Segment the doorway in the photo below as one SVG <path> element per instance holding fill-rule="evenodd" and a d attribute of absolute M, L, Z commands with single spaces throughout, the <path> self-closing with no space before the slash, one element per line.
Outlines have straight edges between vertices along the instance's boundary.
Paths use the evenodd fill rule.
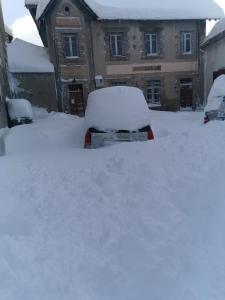
<path fill-rule="evenodd" d="M 84 98 L 83 91 L 83 86 L 80 84 L 74 84 L 68 86 L 69 100 L 69 108 L 70 114 L 74 115 L 83 116 L 85 112 Z"/>
<path fill-rule="evenodd" d="M 193 83 L 192 79 L 181 79 L 180 82 L 180 107 L 183 108 L 188 108 L 192 107 L 193 103 Z"/>

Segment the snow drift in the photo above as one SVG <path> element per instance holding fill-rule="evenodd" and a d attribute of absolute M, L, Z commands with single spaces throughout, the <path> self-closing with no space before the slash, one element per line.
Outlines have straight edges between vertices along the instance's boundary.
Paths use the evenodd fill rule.
<path fill-rule="evenodd" d="M 201 123 L 203 113 L 174 113 L 151 112 L 156 136 L 155 142 L 121 144 L 92 151 L 76 148 L 76 139 L 81 137 L 83 120 L 62 114 L 51 114 L 46 118 L 29 125 L 13 128 L 5 141 L 7 156 L 0 159 L 0 300 L 6 300 L 129 300 L 166 300 L 191 300 L 196 299 L 213 300 L 222 300 L 225 294 L 225 269 L 224 265 L 225 251 L 224 228 L 225 195 L 224 176 L 225 122 L 215 122 L 204 127 Z M 26 147 L 21 147 L 27 140 Z"/>

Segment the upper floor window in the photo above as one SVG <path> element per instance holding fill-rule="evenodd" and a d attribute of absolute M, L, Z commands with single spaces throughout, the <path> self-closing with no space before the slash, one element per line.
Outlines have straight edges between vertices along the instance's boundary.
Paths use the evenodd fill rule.
<path fill-rule="evenodd" d="M 64 38 L 65 50 L 65 54 L 66 58 L 78 58 L 79 56 L 78 43 L 77 39 L 77 35 L 75 34 L 71 35 L 65 35 Z"/>
<path fill-rule="evenodd" d="M 186 55 L 188 54 L 192 54 L 193 50 L 192 52 L 192 33 L 190 32 L 182 32 L 181 36 L 182 50 L 182 54 Z"/>
<path fill-rule="evenodd" d="M 146 33 L 145 36 L 145 49 L 146 55 L 150 56 L 153 55 L 151 56 L 155 55 L 158 55 L 158 34 L 156 33 Z"/>
<path fill-rule="evenodd" d="M 123 48 L 122 44 L 123 40 L 122 41 L 123 37 L 123 34 L 121 33 L 111 33 L 110 36 L 110 51 L 112 56 L 122 56 L 123 54 Z"/>

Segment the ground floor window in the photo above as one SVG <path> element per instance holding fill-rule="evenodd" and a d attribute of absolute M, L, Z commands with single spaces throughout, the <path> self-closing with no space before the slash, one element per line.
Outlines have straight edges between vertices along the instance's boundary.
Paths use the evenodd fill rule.
<path fill-rule="evenodd" d="M 160 104 L 161 85 L 161 84 L 160 80 L 149 80 L 147 86 L 147 100 L 148 104 Z"/>

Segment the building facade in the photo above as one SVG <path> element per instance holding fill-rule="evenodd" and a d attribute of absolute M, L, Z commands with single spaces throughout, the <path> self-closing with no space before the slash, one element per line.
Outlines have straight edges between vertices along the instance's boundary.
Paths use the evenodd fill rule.
<path fill-rule="evenodd" d="M 16 38 L 12 42 L 7 44 L 8 66 L 10 77 L 10 84 L 12 96 L 14 98 L 24 98 L 30 101 L 33 106 L 41 107 L 45 108 L 49 111 L 57 111 L 58 107 L 56 91 L 55 76 L 54 68 L 52 64 L 49 60 L 49 54 L 46 48 L 38 46 Z M 17 55 L 19 53 L 23 53 L 23 58 Z"/>
<path fill-rule="evenodd" d="M 9 89 L 8 85 L 7 70 L 7 63 L 5 45 L 5 30 L 4 25 L 2 12 L 1 1 L 0 2 L 0 128 L 2 127 L 6 127 L 7 125 L 7 119 L 5 103 L 6 97 L 8 94 Z"/>
<path fill-rule="evenodd" d="M 214 27 L 211 32 L 207 37 L 203 44 L 201 46 L 201 51 L 204 63 L 204 98 L 206 103 L 209 93 L 215 79 L 219 76 L 225 73 L 225 19 L 220 20 Z"/>
<path fill-rule="evenodd" d="M 88 93 L 97 88 L 119 85 L 125 85 L 136 86 L 142 89 L 149 105 L 167 110 L 176 110 L 189 107 L 193 108 L 199 105 L 202 98 L 200 68 L 200 43 L 205 39 L 205 19 L 156 20 L 146 19 L 142 20 L 134 19 L 100 19 L 91 7 L 87 5 L 85 1 L 77 0 L 51 0 L 37 19 L 37 4 L 28 0 L 27 6 L 36 21 L 43 42 L 49 49 L 51 60 L 55 67 L 59 100 L 62 110 L 73 114 L 84 115 Z"/>

